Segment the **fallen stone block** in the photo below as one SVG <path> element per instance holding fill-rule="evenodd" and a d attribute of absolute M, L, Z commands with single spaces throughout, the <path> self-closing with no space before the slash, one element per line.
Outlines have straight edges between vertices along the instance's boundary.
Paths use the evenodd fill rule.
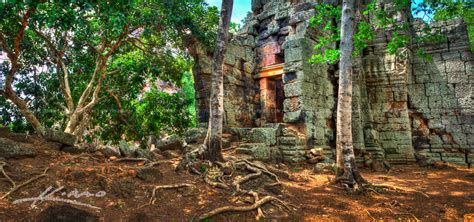
<path fill-rule="evenodd" d="M 192 128 L 185 132 L 184 136 L 186 144 L 187 143 L 203 143 L 205 139 L 207 132 L 207 128 Z"/>
<path fill-rule="evenodd" d="M 146 167 L 142 168 L 138 168 L 136 176 L 139 178 L 147 182 L 154 183 L 159 182 L 163 177 L 162 173 L 161 172 L 158 168 L 152 167 Z"/>
<path fill-rule="evenodd" d="M 181 150 L 183 145 L 183 142 L 181 138 L 178 137 L 180 136 L 175 135 L 171 135 L 167 137 L 166 137 L 161 140 L 158 141 L 155 147 L 161 151 L 170 150 Z"/>
<path fill-rule="evenodd" d="M 46 133 L 44 137 L 46 140 L 51 141 L 57 142 L 70 146 L 74 146 L 78 139 L 77 136 L 67 133 L 64 132 L 59 130 L 55 130 L 49 129 L 50 130 L 46 130 Z"/>
<path fill-rule="evenodd" d="M 33 157 L 37 155 L 36 151 L 31 148 L 21 144 L 9 139 L 1 138 L 0 139 L 0 157 L 5 159 L 14 158 Z"/>

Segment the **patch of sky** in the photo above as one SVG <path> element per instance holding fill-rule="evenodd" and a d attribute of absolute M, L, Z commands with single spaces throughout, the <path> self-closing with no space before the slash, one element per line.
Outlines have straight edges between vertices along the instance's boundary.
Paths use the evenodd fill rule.
<path fill-rule="evenodd" d="M 232 22 L 241 24 L 242 21 L 247 15 L 251 10 L 251 0 L 234 0 L 234 3 L 232 17 Z M 212 6 L 216 6 L 220 9 L 221 8 L 222 0 L 206 0 L 207 3 Z"/>
<path fill-rule="evenodd" d="M 232 22 L 240 24 L 242 21 L 247 15 L 251 10 L 251 0 L 235 0 L 234 3 L 233 11 L 232 16 Z M 432 20 L 430 19 L 431 15 L 426 15 L 425 13 L 421 12 L 415 13 L 414 9 L 420 5 L 424 0 L 413 0 L 412 2 L 412 6 L 413 16 L 416 18 L 420 18 L 428 22 L 428 21 Z M 220 9 L 222 2 L 222 0 L 206 0 L 206 1 L 209 5 L 218 7 Z"/>

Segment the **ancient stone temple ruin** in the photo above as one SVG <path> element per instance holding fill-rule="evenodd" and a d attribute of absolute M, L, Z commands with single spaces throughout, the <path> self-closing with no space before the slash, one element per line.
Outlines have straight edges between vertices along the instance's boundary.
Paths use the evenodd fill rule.
<path fill-rule="evenodd" d="M 314 3 L 291 0 L 252 0 L 252 9 L 242 29 L 231 40 L 225 59 L 224 77 L 225 99 L 225 127 L 242 141 L 237 151 L 249 153 L 260 159 L 294 162 L 303 161 L 307 150 L 314 148 L 323 148 L 325 156 L 335 158 L 335 117 L 338 73 L 335 67 L 327 64 L 309 64 L 308 60 L 314 52 L 313 48 L 321 32 L 309 26 L 309 18 L 315 14 Z M 384 158 L 391 162 L 407 163 L 415 160 L 415 152 L 434 159 L 468 165 L 474 161 L 474 129 L 473 112 L 474 56 L 470 50 L 466 26 L 461 20 L 438 24 L 448 36 L 446 42 L 422 46 L 425 52 L 433 56 L 433 60 L 426 61 L 409 52 L 406 57 L 390 55 L 385 50 L 391 31 L 379 31 L 361 57 L 354 62 L 353 122 L 354 144 L 357 156 L 367 151 L 377 158 Z M 195 56 L 196 62 L 194 68 L 198 121 L 204 123 L 208 120 L 209 99 L 211 75 L 211 58 L 208 53 L 198 52 Z M 412 20 L 415 28 L 423 25 L 422 21 Z"/>

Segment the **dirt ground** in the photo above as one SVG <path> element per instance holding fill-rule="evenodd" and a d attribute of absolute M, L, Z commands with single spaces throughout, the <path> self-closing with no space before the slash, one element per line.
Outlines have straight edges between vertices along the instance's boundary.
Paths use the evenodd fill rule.
<path fill-rule="evenodd" d="M 179 160 L 179 156 L 155 166 L 161 174 L 155 182 L 147 182 L 137 177 L 137 168 L 144 164 L 140 162 L 124 162 L 116 163 L 104 158 L 101 153 L 75 155 L 53 150 L 43 143 L 33 141 L 32 145 L 40 152 L 37 157 L 18 160 L 7 160 L 6 172 L 18 185 L 48 168 L 46 176 L 22 187 L 0 202 L 0 221 L 33 221 L 44 216 L 41 212 L 51 206 L 58 206 L 66 204 L 54 201 L 37 202 L 34 206 L 32 202 L 12 203 L 22 198 L 37 197 L 50 186 L 55 188 L 64 187 L 56 196 L 95 206 L 101 209 L 94 209 L 89 206 L 69 205 L 83 210 L 102 221 L 195 221 L 204 213 L 224 205 L 241 206 L 251 205 L 252 201 L 245 196 L 233 194 L 233 190 L 214 188 L 205 183 L 201 177 L 187 173 L 177 174 L 174 169 Z M 288 171 L 290 178 L 280 178 L 284 188 L 273 192 L 258 186 L 264 183 L 258 179 L 249 181 L 247 185 L 255 188 L 259 193 L 275 196 L 288 204 L 289 210 L 271 202 L 262 206 L 265 221 L 442 221 L 463 221 L 467 214 L 474 214 L 474 170 L 453 166 L 443 169 L 422 168 L 414 165 L 395 165 L 389 173 L 361 169 L 364 177 L 372 183 L 393 185 L 391 189 L 379 189 L 361 193 L 351 193 L 329 182 L 333 174 L 317 174 L 313 172 L 314 165 L 304 164 L 302 165 L 272 165 Z M 256 221 L 257 210 L 247 212 L 225 213 L 209 218 L 208 221 Z M 165 189 L 157 191 L 155 204 L 149 204 L 154 186 L 174 184 L 187 183 L 193 184 L 196 188 Z M 12 185 L 0 175 L 0 196 L 9 191 Z M 80 197 L 67 197 L 74 189 L 91 194 Z M 75 221 L 80 221 L 82 217 L 78 216 Z"/>

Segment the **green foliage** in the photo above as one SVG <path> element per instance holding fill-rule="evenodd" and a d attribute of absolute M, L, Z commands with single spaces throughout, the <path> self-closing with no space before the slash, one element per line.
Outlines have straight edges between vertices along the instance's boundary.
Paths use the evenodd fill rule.
<path fill-rule="evenodd" d="M 398 54 L 400 48 L 412 47 L 413 43 L 420 44 L 428 43 L 435 44 L 439 42 L 446 41 L 446 37 L 441 34 L 441 30 L 432 28 L 428 23 L 420 34 L 415 37 L 414 42 L 411 36 L 406 33 L 410 33 L 411 25 L 406 21 L 401 21 L 397 20 L 396 13 L 407 13 L 406 10 L 410 8 L 411 0 L 392 0 L 393 6 L 390 11 L 382 7 L 376 7 L 378 0 L 374 0 L 358 15 L 357 28 L 354 35 L 354 45 L 353 56 L 359 56 L 363 49 L 367 48 L 370 41 L 374 39 L 376 30 L 390 30 L 391 35 L 387 47 L 387 52 L 391 54 Z M 309 63 L 336 63 L 339 59 L 340 28 L 335 25 L 340 22 L 340 18 L 342 14 L 341 7 L 328 4 L 319 4 L 315 6 L 317 13 L 310 20 L 310 25 L 322 31 L 314 48 L 319 51 L 310 58 Z M 474 36 L 473 20 L 473 12 L 472 3 L 462 0 L 457 1 L 453 0 L 426 0 L 412 8 L 413 12 L 418 13 L 422 12 L 428 15 L 434 15 L 434 20 L 444 20 L 462 17 L 467 21 L 469 29 L 470 35 Z M 417 55 L 428 61 L 432 58 L 421 49 L 417 49 Z M 471 37 L 472 47 L 474 49 L 474 41 Z"/>
<path fill-rule="evenodd" d="M 319 37 L 317 43 L 314 47 L 314 49 L 320 51 L 320 53 L 312 55 L 309 61 L 311 63 L 321 63 L 323 62 L 334 63 L 339 60 L 340 53 L 338 49 L 334 49 L 333 47 L 329 47 L 334 43 L 340 41 L 340 27 L 336 26 L 338 20 L 339 21 L 342 14 L 342 8 L 339 6 L 335 6 L 328 4 L 317 4 L 315 7 L 317 12 L 316 15 L 310 18 L 310 25 L 319 29 L 323 31 Z"/>
<path fill-rule="evenodd" d="M 186 47 L 190 39 L 197 40 L 209 48 L 214 45 L 219 17 L 217 7 L 210 7 L 202 0 L 152 1 L 130 0 L 106 1 L 72 0 L 47 2 L 25 2 L 17 0 L 0 4 L 0 32 L 7 36 L 8 45 L 12 45 L 22 17 L 30 7 L 36 6 L 37 10 L 33 13 L 21 45 L 23 50 L 20 59 L 21 67 L 15 79 L 14 88 L 28 103 L 29 107 L 46 127 L 64 128 L 67 117 L 64 110 L 64 97 L 59 86 L 56 61 L 43 38 L 37 35 L 34 29 L 41 31 L 58 50 L 64 50 L 64 60 L 68 68 L 73 101 L 76 103 L 89 82 L 94 71 L 97 59 L 109 53 L 126 27 L 131 31 L 121 45 L 108 60 L 106 66 L 106 75 L 102 89 L 99 95 L 100 100 L 92 113 L 92 124 L 99 129 L 95 135 L 105 139 L 119 139 L 123 133 L 131 139 L 142 139 L 145 135 L 158 134 L 162 131 L 173 133 L 182 133 L 184 129 L 195 124 L 193 76 L 189 71 L 193 61 L 187 53 Z M 9 126 L 16 131 L 32 131 L 31 127 L 24 119 L 13 104 L 0 97 L 0 124 Z M 163 93 L 156 88 L 142 95 L 146 82 L 151 83 L 159 79 L 174 84 L 181 92 L 173 94 Z M 6 74 L 10 63 L 6 62 L 0 65 L 0 89 Z"/>
<path fill-rule="evenodd" d="M 415 5 L 413 8 L 413 12 L 416 14 L 420 13 L 427 17 L 426 21 L 427 20 L 441 21 L 446 20 L 457 18 L 465 18 L 471 16 L 472 18 L 473 6 L 472 1 L 466 0 L 425 0 L 420 3 Z"/>
<path fill-rule="evenodd" d="M 470 11 L 465 18 L 464 18 L 468 26 L 468 33 L 470 41 L 471 48 L 471 52 L 474 52 L 474 8 L 471 8 Z"/>
<path fill-rule="evenodd" d="M 196 125 L 196 106 L 194 82 L 193 74 L 190 72 L 185 72 L 182 77 L 181 82 L 182 92 L 184 96 L 185 102 L 186 105 L 189 113 L 190 113 L 192 122 L 190 126 L 195 127 Z"/>
<path fill-rule="evenodd" d="M 394 32 L 392 35 L 392 39 L 387 45 L 387 49 L 390 54 L 396 54 L 398 50 L 398 49 L 402 48 L 406 46 L 410 43 L 411 39 L 411 37 L 406 35 L 401 35 L 397 32 Z"/>
<path fill-rule="evenodd" d="M 231 22 L 230 24 L 230 28 L 229 32 L 235 34 L 241 29 L 241 25 L 239 23 Z"/>
<path fill-rule="evenodd" d="M 184 133 L 185 130 L 192 125 L 192 116 L 188 110 L 186 101 L 184 97 L 181 93 L 170 94 L 162 92 L 153 87 L 152 90 L 144 94 L 143 98 L 136 99 L 131 103 L 132 107 L 135 111 L 131 118 L 140 123 L 135 126 L 139 126 L 142 133 L 151 133 L 163 131 L 180 134 Z"/>

